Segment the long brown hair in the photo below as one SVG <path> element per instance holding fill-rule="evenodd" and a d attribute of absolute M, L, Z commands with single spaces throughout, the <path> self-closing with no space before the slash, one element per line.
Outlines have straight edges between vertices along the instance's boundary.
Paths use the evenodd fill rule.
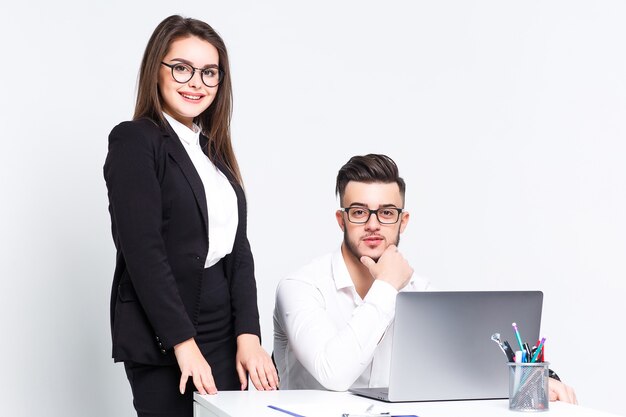
<path fill-rule="evenodd" d="M 161 62 L 166 55 L 173 41 L 191 36 L 197 37 L 208 42 L 217 49 L 219 57 L 219 65 L 224 74 L 214 101 L 204 112 L 197 116 L 194 120 L 209 141 L 205 152 L 212 161 L 218 160 L 228 168 L 239 184 L 243 184 L 231 141 L 230 124 L 232 112 L 232 90 L 228 54 L 223 40 L 212 27 L 202 21 L 177 15 L 172 15 L 163 20 L 155 29 L 149 40 L 144 53 L 140 69 L 136 104 L 133 119 L 137 119 L 145 117 L 152 119 L 163 128 L 168 125 L 163 115 L 162 100 L 158 87 L 158 74 L 161 66 Z"/>

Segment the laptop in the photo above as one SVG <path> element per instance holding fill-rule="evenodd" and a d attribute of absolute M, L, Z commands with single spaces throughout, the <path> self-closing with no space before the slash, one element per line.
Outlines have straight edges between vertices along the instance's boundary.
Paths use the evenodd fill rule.
<path fill-rule="evenodd" d="M 532 347 L 539 337 L 543 295 L 541 291 L 479 291 L 475 292 L 400 292 L 397 297 L 392 349 L 389 387 L 349 389 L 355 394 L 390 402 L 489 399 L 508 399 L 508 376 L 507 357 L 491 337 L 493 333 L 500 333 L 502 341 L 508 340 L 513 350 L 520 350 L 512 325 L 516 321 L 523 342 L 528 342 Z"/>

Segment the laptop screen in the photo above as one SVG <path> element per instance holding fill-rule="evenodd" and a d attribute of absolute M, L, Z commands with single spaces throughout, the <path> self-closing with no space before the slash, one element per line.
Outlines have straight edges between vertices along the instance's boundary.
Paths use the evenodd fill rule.
<path fill-rule="evenodd" d="M 486 292 L 400 292 L 397 299 L 391 360 L 389 395 L 389 401 L 418 401 L 508 398 L 508 378 L 507 359 L 496 343 L 491 340 L 492 333 L 500 333 L 503 341 L 508 340 L 514 350 L 519 350 L 512 326 L 513 321 L 517 323 L 522 339 L 533 345 L 539 337 L 543 296 L 541 291 L 490 291 Z"/>

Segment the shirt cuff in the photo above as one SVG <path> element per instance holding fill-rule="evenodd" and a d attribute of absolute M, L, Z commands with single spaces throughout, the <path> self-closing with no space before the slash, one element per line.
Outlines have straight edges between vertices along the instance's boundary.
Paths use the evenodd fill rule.
<path fill-rule="evenodd" d="M 367 294 L 364 300 L 366 303 L 373 304 L 383 314 L 390 319 L 394 317 L 395 313 L 396 295 L 397 297 L 398 292 L 392 285 L 384 281 L 379 280 L 375 280 Z"/>

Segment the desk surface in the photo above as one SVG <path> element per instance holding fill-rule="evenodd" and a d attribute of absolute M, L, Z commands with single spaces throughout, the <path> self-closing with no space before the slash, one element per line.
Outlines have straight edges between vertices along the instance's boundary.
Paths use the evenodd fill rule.
<path fill-rule="evenodd" d="M 363 398 L 346 392 L 336 392 L 313 390 L 282 390 L 278 391 L 224 391 L 214 395 L 200 395 L 194 392 L 194 417 L 291 417 L 287 414 L 272 409 L 267 406 L 272 405 L 306 417 L 341 417 L 342 413 L 364 413 L 369 406 L 374 404 L 374 412 L 390 412 L 396 414 L 413 414 L 420 417 L 487 417 L 494 416 L 521 417 L 528 414 L 508 410 L 508 400 L 396 403 L 392 404 Z M 562 416 L 573 417 L 618 417 L 613 414 L 604 413 L 580 406 L 557 402 L 551 402 L 549 413 L 530 413 L 535 416 L 558 417 Z"/>

